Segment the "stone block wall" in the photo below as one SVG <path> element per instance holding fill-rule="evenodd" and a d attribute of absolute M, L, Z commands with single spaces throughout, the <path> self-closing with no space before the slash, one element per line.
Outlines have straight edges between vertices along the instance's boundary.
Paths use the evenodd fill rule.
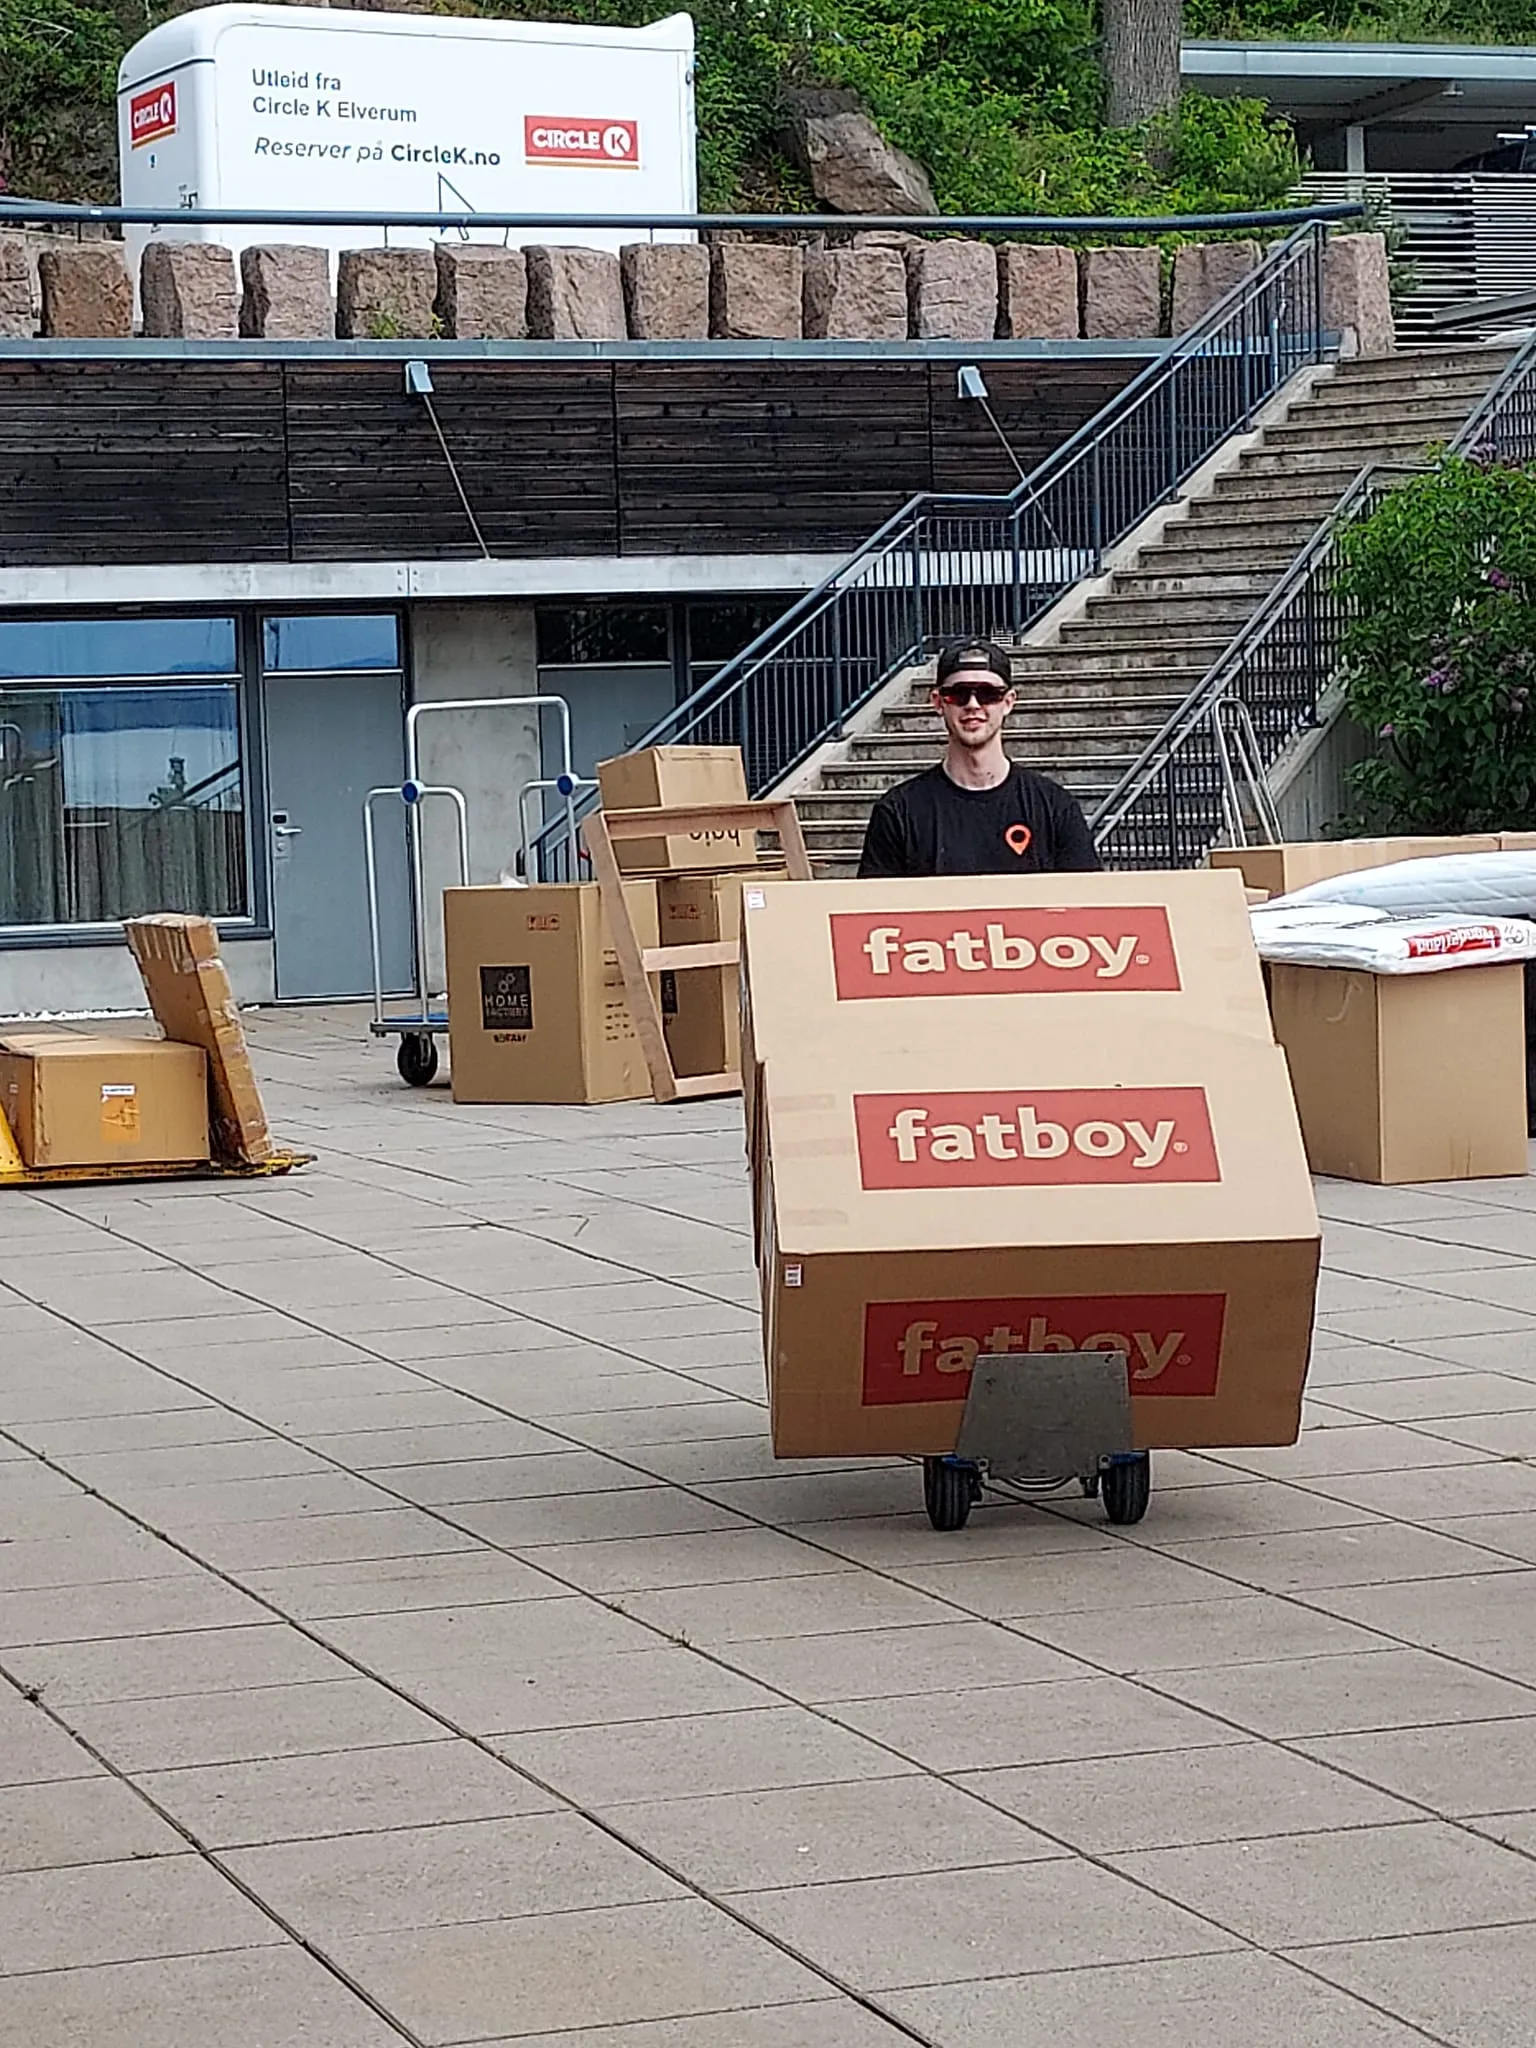
<path fill-rule="evenodd" d="M 791 340 L 1147 339 L 1187 330 L 1225 296 L 1260 260 L 1256 243 L 1238 239 L 1180 246 L 1168 266 L 1154 247 L 1003 244 L 873 233 L 831 247 L 780 242 L 636 243 L 615 254 L 581 247 L 533 246 L 523 250 L 446 241 L 431 248 L 371 248 L 341 253 L 334 292 L 326 251 L 296 244 L 249 247 L 235 260 L 218 245 L 154 241 L 146 247 L 140 279 L 143 333 L 192 339 L 304 339 Z M 133 331 L 133 297 L 119 242 L 56 239 L 40 253 L 0 229 L 0 337 L 127 338 Z M 1325 265 L 1325 320 L 1345 335 L 1346 351 L 1373 355 L 1395 347 L 1386 250 L 1380 234 L 1332 235 Z"/>

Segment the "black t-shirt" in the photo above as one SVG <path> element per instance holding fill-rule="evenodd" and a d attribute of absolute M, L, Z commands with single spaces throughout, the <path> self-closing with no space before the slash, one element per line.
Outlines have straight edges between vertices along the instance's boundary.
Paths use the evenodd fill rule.
<path fill-rule="evenodd" d="M 1058 782 L 1015 764 L 1006 779 L 991 789 L 974 791 L 956 785 L 940 764 L 890 790 L 876 801 L 869 821 L 858 872 L 861 879 L 998 873 L 1093 872 L 1103 868 L 1078 801 Z"/>

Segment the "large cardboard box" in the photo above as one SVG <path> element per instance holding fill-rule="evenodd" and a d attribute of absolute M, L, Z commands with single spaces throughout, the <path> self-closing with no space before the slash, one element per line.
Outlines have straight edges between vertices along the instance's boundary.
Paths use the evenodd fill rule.
<path fill-rule="evenodd" d="M 671 1012 L 664 1020 L 669 1053 L 678 1076 L 736 1072 L 740 1062 L 739 968 L 729 967 L 681 970 L 670 978 L 674 989 Z M 743 879 L 740 874 L 668 875 L 657 880 L 658 922 L 661 946 L 739 941 Z"/>
<path fill-rule="evenodd" d="M 1280 845 L 1213 849 L 1208 857 L 1211 868 L 1236 868 L 1247 884 L 1274 897 L 1340 875 L 1414 859 L 1451 855 L 1486 853 L 1500 850 L 1501 841 L 1495 834 L 1432 837 L 1401 837 L 1289 843 Z"/>
<path fill-rule="evenodd" d="M 1275 962 L 1271 969 L 1273 1015 L 1277 1036 L 1287 1055 L 1309 1160 L 1316 1173 L 1389 1185 L 1525 1174 L 1528 1161 L 1523 970 L 1520 965 L 1464 967 L 1427 974 L 1391 976 Z"/>
<path fill-rule="evenodd" d="M 666 806 L 734 804 L 749 799 L 740 748 L 719 746 L 656 747 L 599 762 L 597 770 L 602 806 L 610 810 L 641 810 Z M 615 848 L 617 864 L 626 873 L 751 867 L 756 861 L 756 834 L 735 832 L 694 832 L 619 842 Z"/>
<path fill-rule="evenodd" d="M 491 886 L 444 891 L 452 1096 L 458 1102 L 593 1103 L 649 1096 L 651 1081 L 630 1018 L 621 975 L 595 883 L 518 888 Z M 655 883 L 638 881 L 624 884 L 639 945 L 657 945 Z"/>
<path fill-rule="evenodd" d="M 210 1155 L 206 1057 L 199 1048 L 165 1041 L 96 1037 L 60 1032 L 11 1033 L 0 1041 L 0 1103 L 26 1166 L 36 1168 L 188 1164 L 206 1161 Z"/>
<path fill-rule="evenodd" d="M 165 912 L 124 922 L 125 935 L 136 961 L 153 1014 L 168 1039 L 202 1048 L 207 1057 L 212 1131 L 215 1151 L 220 1158 L 251 1165 L 269 1162 L 276 1153 L 228 974 L 221 956 L 216 925 L 207 917 Z"/>
<path fill-rule="evenodd" d="M 1125 1350 L 1139 1448 L 1293 1442 L 1309 1353 L 1319 1245 L 1316 1213 L 1283 1057 L 1274 1044 L 1239 875 L 1206 873 L 747 886 L 743 898 L 746 1105 L 774 1448 L 783 1456 L 943 1453 L 953 1451 L 977 1354 Z"/>

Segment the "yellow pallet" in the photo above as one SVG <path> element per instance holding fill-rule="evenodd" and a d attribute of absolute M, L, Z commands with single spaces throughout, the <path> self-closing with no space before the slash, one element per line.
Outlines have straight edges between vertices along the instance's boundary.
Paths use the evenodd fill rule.
<path fill-rule="evenodd" d="M 45 1186 L 181 1179 L 254 1178 L 286 1173 L 313 1160 L 312 1154 L 289 1151 L 277 1151 L 269 1160 L 256 1164 L 222 1161 L 162 1164 L 143 1163 L 53 1168 L 30 1168 L 25 1165 L 5 1115 L 0 1110 L 0 1188 L 11 1186 Z"/>

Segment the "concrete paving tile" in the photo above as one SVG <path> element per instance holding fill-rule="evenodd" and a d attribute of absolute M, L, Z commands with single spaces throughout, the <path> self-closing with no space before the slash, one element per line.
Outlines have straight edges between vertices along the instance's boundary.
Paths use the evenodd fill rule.
<path fill-rule="evenodd" d="M 34 1503 L 81 1498 L 81 1488 L 78 1481 L 24 1453 L 19 1453 L 17 1457 L 7 1461 L 4 1477 L 0 1482 L 0 1493 L 7 1515 Z"/>
<path fill-rule="evenodd" d="M 378 1511 L 390 1503 L 369 1481 L 319 1466 L 316 1470 L 288 1476 L 138 1490 L 121 1485 L 113 1489 L 115 1499 L 151 1527 L 173 1536 L 214 1523 L 224 1527 L 294 1522 Z"/>
<path fill-rule="evenodd" d="M 1443 1361 L 1429 1352 L 1410 1351 L 1398 1345 L 1356 1343 L 1321 1331 L 1316 1334 L 1307 1383 L 1312 1393 L 1332 1402 L 1337 1399 L 1340 1387 L 1363 1382 L 1401 1382 L 1420 1377 L 1440 1377 L 1446 1369 Z"/>
<path fill-rule="evenodd" d="M 1408 1379 L 1389 1378 L 1328 1387 L 1328 1400 L 1335 1406 L 1357 1415 L 1388 1423 L 1405 1422 L 1420 1426 L 1447 1418 L 1504 1417 L 1506 1425 L 1526 1420 L 1536 1411 L 1536 1383 L 1511 1376 L 1467 1371 L 1429 1374 Z M 1432 1431 L 1457 1440 L 1454 1432 Z M 1503 1445 L 1492 1446 L 1503 1453 Z"/>
<path fill-rule="evenodd" d="M 379 1746 L 447 1738 L 442 1724 L 372 1681 L 361 1677 L 328 1683 L 249 1688 L 239 1692 L 181 1696 L 173 1699 L 70 1706 L 63 1718 L 122 1771 L 131 1774 L 178 1767 L 328 1751 L 340 1745 Z"/>
<path fill-rule="evenodd" d="M 125 1533 L 92 1539 L 0 1540 L 0 1592 L 22 1592 L 187 1575 L 190 1560 L 167 1543 L 124 1522 Z"/>
<path fill-rule="evenodd" d="M 596 1448 L 620 1450 L 647 1445 L 718 1440 L 736 1437 L 762 1438 L 768 1428 L 763 1404 L 714 1398 L 659 1408 L 641 1405 L 601 1412 L 587 1411 L 562 1426 L 562 1433 Z"/>
<path fill-rule="evenodd" d="M 220 1849 L 394 1830 L 429 1830 L 444 1824 L 494 1819 L 553 1810 L 558 1802 L 519 1773 L 470 1742 L 437 1740 L 143 1773 L 136 1782 L 205 1847 Z"/>
<path fill-rule="evenodd" d="M 1443 1272 L 1473 1271 L 1503 1262 L 1505 1253 L 1423 1234 L 1341 1222 L 1324 1224 L 1324 1266 L 1329 1273 L 1356 1273 L 1369 1278 L 1415 1282 Z"/>
<path fill-rule="evenodd" d="M 449 1389 L 423 1385 L 417 1379 L 408 1391 L 365 1395 L 325 1395 L 298 1399 L 279 1393 L 243 1402 L 251 1414 L 269 1427 L 296 1435 L 306 1442 L 355 1432 L 476 1421 L 489 1412 L 480 1404 Z"/>
<path fill-rule="evenodd" d="M 202 1523 L 177 1528 L 177 1541 L 198 1558 L 217 1569 L 239 1575 L 292 1565 L 343 1563 L 369 1558 L 390 1558 L 473 1549 L 473 1539 L 446 1522 L 410 1508 L 383 1508 L 376 1512 L 358 1512 L 240 1523 Z"/>
<path fill-rule="evenodd" d="M 1375 1519 L 1375 1511 L 1359 1504 L 1333 1499 L 1300 1486 L 1250 1479 L 1233 1472 L 1232 1483 L 1161 1490 L 1154 1476 L 1154 1505 L 1146 1522 L 1127 1532 L 1128 1539 L 1156 1549 L 1166 1543 L 1229 1535 L 1256 1535 L 1343 1526 Z M 1098 1502 L 1067 1496 L 1048 1511 L 1095 1527 L 1103 1523 L 1103 1508 Z"/>
<path fill-rule="evenodd" d="M 333 1959 L 429 2047 L 488 2038 L 512 2020 L 526 2032 L 619 2026 L 633 2022 L 805 2003 L 826 1989 L 825 1981 L 702 1900 L 558 1913 L 542 1919 L 484 1923 L 340 1940 L 332 1948 Z M 715 2042 L 729 2041 L 728 2023 L 716 2020 Z"/>
<path fill-rule="evenodd" d="M 395 1468 L 372 1475 L 379 1485 L 423 1505 L 460 1505 L 620 1490 L 657 1483 L 652 1475 L 593 1451 L 557 1447 L 547 1454 L 465 1460 Z"/>
<path fill-rule="evenodd" d="M 733 1642 L 724 1652 L 732 1666 L 796 1699 L 810 1704 L 905 1695 L 930 1688 L 939 1693 L 1088 1676 L 1085 1666 L 993 1623 L 961 1620 L 929 1625 L 864 1630 L 854 1634 L 828 1634 Z M 755 1598 L 763 1590 L 755 1585 L 749 1592 Z"/>
<path fill-rule="evenodd" d="M 443 1607 L 456 1607 L 558 1597 L 568 1590 L 556 1577 L 497 1552 L 479 1549 L 403 1558 L 364 1559 L 345 1563 L 287 1567 L 247 1575 L 251 1589 L 289 1616 L 303 1620 Z"/>
<path fill-rule="evenodd" d="M 214 1445 L 265 1437 L 261 1427 L 219 1404 L 189 1396 L 194 1405 L 130 1416 L 41 1422 L 27 1425 L 20 1432 L 35 1449 L 75 1466 L 75 1459 L 99 1454 L 122 1455 L 130 1452 L 188 1445 Z"/>
<path fill-rule="evenodd" d="M 656 1633 L 585 1596 L 569 1595 L 552 1599 L 325 1619 L 313 1625 L 328 1641 L 357 1662 L 414 1688 L 419 1680 L 469 1682 L 485 1688 L 494 1699 L 573 1651 L 594 1655 L 621 1655 L 657 1647 Z"/>
<path fill-rule="evenodd" d="M 188 1855 L 26 1872 L 0 1877 L 0 1921 L 7 1933 L 0 1955 L 0 1976 L 278 1944 L 285 1938 L 274 1922 L 201 1858 Z"/>
<path fill-rule="evenodd" d="M 856 1990 L 871 1991 L 962 1980 L 1004 1958 L 1027 1956 L 1041 1970 L 1215 1952 L 1237 1946 L 1225 1932 L 1105 1871 L 1072 1859 L 947 1873 L 941 1883 L 924 1874 L 743 1894 L 734 1901 L 754 1922 Z"/>
<path fill-rule="evenodd" d="M 855 1665 L 861 1652 L 853 1634 L 870 1629 L 897 1630 L 952 1621 L 954 1612 L 938 1600 L 858 1571 L 836 1570 L 753 1583 L 749 1593 L 734 1585 L 684 1588 L 624 1594 L 623 1611 L 667 1634 L 707 1648 L 769 1640 L 799 1641 L 824 1637 L 849 1637 L 843 1648 L 847 1662 Z"/>
<path fill-rule="evenodd" d="M 131 1286 L 86 1276 L 47 1283 L 38 1291 L 41 1304 L 89 1329 L 106 1330 L 170 1318 L 193 1318 L 203 1315 L 225 1317 L 242 1313 L 241 1300 L 199 1274 L 171 1266 L 139 1272 Z"/>
<path fill-rule="evenodd" d="M 905 1760 L 802 1708 L 777 1704 L 763 1710 L 686 1716 L 497 1738 L 495 1748 L 512 1762 L 582 1806 L 617 1809 L 630 1802 L 776 1789 L 901 1776 L 913 1768 Z"/>
<path fill-rule="evenodd" d="M 782 2006 L 756 2012 L 713 2013 L 693 2018 L 516 2037 L 516 2048 L 809 2048 L 898 2048 L 912 2037 L 848 1997 Z M 511 2036 L 500 2041 L 482 2044 L 482 2048 L 512 2048 Z"/>
<path fill-rule="evenodd" d="M 1307 1754 L 1450 1819 L 1515 1810 L 1529 1802 L 1536 1783 L 1536 1721 L 1534 1717 L 1372 1731 L 1308 1740 L 1300 1744 Z"/>
<path fill-rule="evenodd" d="M 1272 1596 L 1251 1595 L 1225 1599 L 1150 1606 L 1125 1610 L 1034 1616 L 1010 1624 L 1022 1633 L 1097 1668 L 1121 1674 L 1190 1670 L 1208 1665 L 1222 1668 L 1289 1658 L 1313 1658 L 1392 1647 L 1365 1624 L 1359 1626 Z"/>
<path fill-rule="evenodd" d="M 1307 1970 L 1390 2011 L 1451 2048 L 1529 2048 L 1532 2009 L 1536 2004 L 1536 1926 L 1523 1925 L 1312 1947 L 1295 1959 Z"/>
<path fill-rule="evenodd" d="M 479 1419 L 426 1427 L 360 1431 L 326 1439 L 325 1456 L 351 1470 L 370 1472 L 478 1458 L 498 1459 L 557 1452 L 569 1447 L 563 1438 L 531 1424 L 487 1411 Z"/>
<path fill-rule="evenodd" d="M 740 1529 L 746 1526 L 736 1513 L 699 1496 L 660 1486 L 643 1486 L 622 1491 L 459 1506 L 441 1511 L 460 1529 L 509 1549 L 532 1552 L 543 1546 Z"/>
<path fill-rule="evenodd" d="M 1530 1618 L 1536 1611 L 1536 1572 L 1495 1571 L 1486 1578 L 1309 1592 L 1307 1604 L 1421 1648 L 1464 1654 L 1487 1641 L 1516 1640 L 1528 1632 Z"/>
<path fill-rule="evenodd" d="M 1383 1342 L 1417 1350 L 1424 1342 L 1508 1333 L 1536 1337 L 1536 1318 L 1517 1310 L 1415 1290 L 1411 1302 L 1402 1306 L 1353 1311 L 1323 1319 L 1330 1331 L 1354 1341 Z"/>
<path fill-rule="evenodd" d="M 1262 1736 L 1281 1740 L 1375 1728 L 1525 1717 L 1536 1710 L 1536 1691 L 1421 1650 L 1388 1648 L 1364 1654 L 1291 1659 L 1284 1662 L 1157 1674 L 1159 1690 Z"/>
<path fill-rule="evenodd" d="M 1205 2048 L 1242 2041 L 1246 2048 L 1421 2048 L 1425 2036 L 1322 1984 L 1285 1959 L 1245 1952 L 1167 1961 L 1049 1972 L 887 1994 L 880 2003 L 927 2039 L 944 2043 L 944 2048 L 980 2048 L 1066 2041 L 1090 2018 L 1097 2038 L 1139 2043 L 1141 2048 Z"/>
<path fill-rule="evenodd" d="M 1434 1292 L 1445 1296 L 1475 1301 L 1481 1306 L 1494 1306 L 1529 1313 L 1536 1308 L 1536 1268 L 1529 1260 L 1518 1264 L 1506 1258 L 1485 1269 L 1468 1272 L 1442 1272 L 1434 1277 Z"/>
<path fill-rule="evenodd" d="M 1272 1745 L 1254 1742 L 1207 1749 L 1178 1750 L 965 1774 L 956 1781 L 968 1791 L 1088 1855 L 1374 1826 L 1422 1818 L 1412 1807 Z"/>
<path fill-rule="evenodd" d="M 59 1971 L 0 1979 L 0 2040 L 68 2044 L 70 2048 L 128 2048 L 128 2044 L 153 2044 L 159 2048 L 217 2042 L 222 2048 L 353 2048 L 398 2048 L 400 2034 L 318 1962 L 293 1945 Z"/>
<path fill-rule="evenodd" d="M 1418 1523 L 1442 1523 L 1445 1519 L 1520 1514 L 1536 1517 L 1536 1465 L 1501 1459 L 1468 1466 L 1446 1466 L 1415 1470 L 1409 1480 L 1392 1473 L 1341 1475 L 1307 1481 L 1308 1486 L 1320 1494 L 1377 1512 L 1393 1513 Z"/>
<path fill-rule="evenodd" d="M 1498 1556 L 1484 1545 L 1480 1532 L 1475 1541 L 1459 1541 L 1442 1534 L 1397 1523 L 1354 1525 L 1324 1532 L 1303 1532 L 1256 1538 L 1228 1538 L 1178 1545 L 1170 1554 L 1238 1586 L 1283 1593 L 1323 1588 L 1475 1576 L 1499 1568 Z M 1507 1568 L 1517 1569 L 1519 1560 L 1508 1558 Z"/>
<path fill-rule="evenodd" d="M 238 1691 L 253 1685 L 295 1685 L 350 1677 L 349 1667 L 293 1629 L 269 1619 L 267 1625 L 158 1634 L 141 1639 L 118 1638 L 10 1648 L 5 1663 L 17 1683 L 39 1689 L 50 1706 L 61 1710 L 79 1704 Z"/>
<path fill-rule="evenodd" d="M 1536 1854 L 1536 1812 L 1497 1814 L 1477 1818 L 1471 1823 L 1477 1833 L 1490 1840 L 1529 1856 Z M 1530 1781 L 1527 1758 L 1526 1784 L 1528 1797 Z"/>
<path fill-rule="evenodd" d="M 837 1720 L 929 1770 L 947 1774 L 1043 1762 L 1230 1744 L 1243 1740 L 1239 1730 L 1116 1678 L 1095 1677 L 840 1703 L 825 1710 Z"/>
<path fill-rule="evenodd" d="M 40 1707 L 23 1699 L 20 1694 L 7 1687 L 0 1691 L 0 1786 L 40 1784 L 99 1775 L 101 1768 L 90 1754 L 67 1735 Z"/>
<path fill-rule="evenodd" d="M 1270 1837 L 1236 1843 L 1137 1852 L 1113 1857 L 1114 1866 L 1157 1892 L 1266 1947 L 1298 1948 L 1313 1942 L 1367 1940 L 1518 1922 L 1532 1918 L 1532 1869 L 1525 1859 L 1436 1820 L 1332 1833 Z"/>
<path fill-rule="evenodd" d="M 1507 1512 L 1448 1516 L 1436 1520 L 1433 1526 L 1440 1538 L 1475 1545 L 1516 1567 L 1536 1564 L 1536 1512 Z"/>
<path fill-rule="evenodd" d="M 157 1815 L 146 1802 L 118 1780 L 103 1773 L 67 1781 L 0 1788 L 0 1874 L 186 1853 L 189 1847 L 184 1837 Z"/>
<path fill-rule="evenodd" d="M 1100 1545 L 1077 1553 L 1033 1559 L 1027 1572 L 1010 1559 L 980 1557 L 973 1561 L 911 1568 L 903 1574 L 906 1582 L 966 1610 L 988 1618 L 1005 1619 L 1218 1599 L 1225 1588 L 1235 1596 L 1242 1589 L 1190 1562 L 1185 1562 L 1121 1540 L 1102 1539 Z M 1338 1537 L 1332 1531 L 1325 1537 L 1228 1539 L 1187 1546 L 1192 1559 L 1203 1562 L 1203 1552 L 1224 1550 L 1229 1543 L 1334 1542 Z"/>
<path fill-rule="evenodd" d="M 605 1815 L 627 1840 L 711 1895 L 921 1872 L 936 1872 L 1011 1864 L 1064 1854 L 1057 1844 L 954 1787 L 920 1775 L 630 1804 Z"/>
<path fill-rule="evenodd" d="M 796 1523 L 794 1538 L 819 1550 L 907 1581 L 915 1568 L 989 1559 L 1012 1559 L 1017 1571 L 1027 1562 L 1031 1572 L 1052 1553 L 1072 1556 L 1121 1554 L 1126 1547 L 1099 1526 L 1080 1523 L 1014 1502 L 994 1492 L 980 1502 L 963 1532 L 935 1532 L 924 1512 Z"/>
<path fill-rule="evenodd" d="M 704 1586 L 824 1574 L 838 1561 L 795 1538 L 769 1530 L 745 1527 L 728 1531 L 541 1546 L 536 1555 L 541 1568 L 591 1593 L 609 1595 L 663 1588 Z"/>
<path fill-rule="evenodd" d="M 0 1546 L 52 1542 L 75 1542 L 100 1545 L 117 1544 L 138 1534 L 135 1523 L 109 1503 L 80 1490 L 65 1498 L 10 1505 L 8 1498 L 0 1495 Z"/>
<path fill-rule="evenodd" d="M 278 1436 L 254 1431 L 230 1441 L 127 1449 L 106 1453 L 73 1454 L 66 1461 L 76 1478 L 114 1499 L 163 1488 L 180 1490 L 213 1484 L 289 1477 L 330 1470 L 325 1462 L 301 1446 Z"/>
<path fill-rule="evenodd" d="M 689 1896 L 681 1884 L 578 1814 L 551 1812 L 529 1816 L 456 1822 L 243 1849 L 227 1853 L 223 1861 L 254 1893 L 310 1942 L 326 1947 L 347 1936 L 466 1922 L 502 1921 L 600 1907 L 639 1904 Z"/>
<path fill-rule="evenodd" d="M 1466 1414 L 1451 1417 L 1422 1418 L 1414 1424 L 1418 1431 L 1464 1447 L 1477 1448 L 1496 1456 L 1536 1460 L 1536 1381 L 1525 1383 L 1502 1380 L 1499 1385 L 1517 1387 L 1521 1394 L 1530 1394 L 1531 1407 Z"/>
<path fill-rule="evenodd" d="M 1461 1337 L 1427 1337 L 1416 1349 L 1441 1367 L 1452 1366 L 1528 1379 L 1536 1375 L 1536 1351 L 1527 1328 L 1516 1331 L 1496 1331 L 1490 1334 Z"/>
<path fill-rule="evenodd" d="M 765 1478 L 802 1473 L 894 1469 L 894 1461 L 875 1457 L 845 1461 L 775 1459 L 769 1437 L 764 1434 L 678 1444 L 626 1447 L 623 1455 L 645 1470 L 674 1483 L 696 1486 L 727 1480 Z"/>
<path fill-rule="evenodd" d="M 624 1723 L 653 1723 L 663 1718 L 727 1715 L 783 1705 L 771 1691 L 680 1645 L 614 1655 L 596 1655 L 578 1650 L 530 1675 L 515 1687 L 505 1687 L 486 1707 L 484 1733 L 497 1750 L 512 1756 L 506 1738 L 531 1732 L 604 1727 Z"/>
<path fill-rule="evenodd" d="M 1404 1427 L 1374 1422 L 1307 1432 L 1296 1446 L 1214 1451 L 1212 1457 L 1236 1470 L 1299 1484 L 1311 1478 L 1339 1473 L 1384 1471 L 1395 1472 L 1442 1465 L 1455 1466 L 1479 1462 L 1475 1457 L 1461 1455 L 1457 1448 Z"/>

